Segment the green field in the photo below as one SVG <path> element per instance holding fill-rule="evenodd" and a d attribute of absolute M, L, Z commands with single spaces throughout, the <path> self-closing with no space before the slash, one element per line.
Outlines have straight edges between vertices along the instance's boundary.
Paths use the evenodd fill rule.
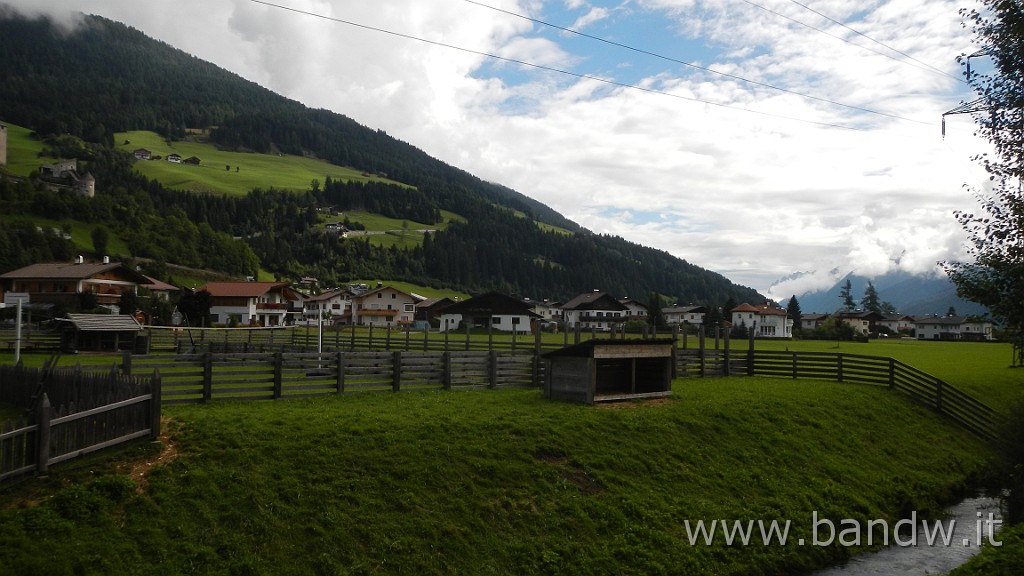
<path fill-rule="evenodd" d="M 309 190 L 313 179 L 323 183 L 328 176 L 337 180 L 362 182 L 369 181 L 392 182 L 385 179 L 366 175 L 354 169 L 337 166 L 323 161 L 299 156 L 234 152 L 220 150 L 213 145 L 188 141 L 167 141 L 156 133 L 145 131 L 116 133 L 115 140 L 118 149 L 128 152 L 144 148 L 163 158 L 172 153 L 180 154 L 183 159 L 195 156 L 201 159 L 201 165 L 174 164 L 165 160 L 136 161 L 135 168 L 142 175 L 161 182 L 166 187 L 177 190 L 243 195 L 255 188 L 303 191 Z"/>
<path fill-rule="evenodd" d="M 40 156 L 44 146 L 42 142 L 30 136 L 31 130 L 18 126 L 6 123 L 8 135 L 8 163 L 6 167 L 12 174 L 19 176 L 28 176 L 38 171 L 42 163 L 52 162 L 54 158 Z"/>
<path fill-rule="evenodd" d="M 680 381 L 671 400 L 592 407 L 545 401 L 538 389 L 351 395 L 299 400 L 182 406 L 165 409 L 174 458 L 129 481 L 131 465 L 157 459 L 146 445 L 117 459 L 107 456 L 57 468 L 45 479 L 22 481 L 0 493 L 0 574 L 554 574 L 793 574 L 844 558 L 854 550 L 837 547 L 690 544 L 683 523 L 715 519 L 792 520 L 791 538 L 811 538 L 811 517 L 895 520 L 910 510 L 933 517 L 983 472 L 987 451 L 975 438 L 884 389 L 819 382 L 734 378 Z"/>

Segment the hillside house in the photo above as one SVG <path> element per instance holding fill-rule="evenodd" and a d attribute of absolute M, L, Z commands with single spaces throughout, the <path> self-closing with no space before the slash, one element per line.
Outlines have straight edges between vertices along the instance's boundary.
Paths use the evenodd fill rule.
<path fill-rule="evenodd" d="M 351 294 L 347 289 L 338 288 L 318 295 L 306 297 L 303 302 L 303 319 L 308 322 L 316 323 L 319 316 L 323 322 L 328 324 L 341 323 L 351 318 L 350 308 L 352 303 Z"/>
<path fill-rule="evenodd" d="M 541 317 L 533 312 L 528 302 L 496 292 L 489 292 L 448 306 L 442 312 L 440 318 L 440 330 L 444 332 L 466 327 L 477 328 L 492 328 L 499 331 L 530 334 L 533 330 L 533 321 Z"/>
<path fill-rule="evenodd" d="M 789 318 L 786 310 L 769 303 L 757 306 L 744 303 L 731 310 L 732 326 L 745 326 L 749 330 L 754 330 L 755 337 L 762 338 L 788 338 L 792 337 L 793 320 Z"/>
<path fill-rule="evenodd" d="M 669 326 L 688 324 L 694 325 L 703 324 L 707 309 L 702 306 L 697 306 L 692 305 L 688 306 L 672 306 L 663 308 L 662 313 L 666 322 Z"/>
<path fill-rule="evenodd" d="M 198 157 L 194 156 L 192 156 L 188 158 L 181 161 L 182 164 L 195 165 L 200 165 L 201 161 Z"/>
<path fill-rule="evenodd" d="M 152 159 L 152 154 L 150 150 L 143 148 L 138 148 L 133 151 L 133 156 L 138 160 L 147 160 L 147 161 Z"/>
<path fill-rule="evenodd" d="M 171 153 L 166 157 L 166 161 L 173 163 L 180 164 L 182 161 L 182 155 L 175 153 Z"/>
<path fill-rule="evenodd" d="M 564 321 L 567 328 L 593 329 L 599 331 L 610 331 L 614 327 L 620 326 L 626 319 L 628 308 L 615 298 L 603 292 L 595 291 L 577 296 L 562 306 Z"/>
<path fill-rule="evenodd" d="M 953 340 L 976 341 L 989 341 L 994 339 L 992 334 L 993 323 L 989 321 L 965 316 L 933 316 L 929 317 L 915 317 L 915 333 L 918 340 Z"/>
<path fill-rule="evenodd" d="M 77 158 L 68 160 L 60 160 L 52 164 L 42 164 L 35 178 L 42 188 L 51 192 L 68 192 L 79 196 L 91 198 L 95 196 L 96 182 L 95 178 L 89 173 L 83 175 L 79 174 Z"/>
<path fill-rule="evenodd" d="M 562 320 L 562 312 L 560 303 L 546 299 L 541 301 L 534 300 L 527 298 L 523 300 L 530 306 L 532 311 L 539 316 L 542 323 L 547 323 L 556 322 Z"/>
<path fill-rule="evenodd" d="M 352 298 L 351 309 L 353 323 L 358 325 L 373 326 L 394 326 L 410 324 L 414 320 L 416 303 L 421 299 L 413 295 L 389 286 L 378 285 L 376 289 L 371 290 Z"/>
<path fill-rule="evenodd" d="M 0 293 L 27 293 L 33 305 L 49 305 L 58 304 L 69 307 L 77 305 L 80 293 L 92 293 L 98 304 L 116 311 L 122 294 L 127 292 L 136 293 L 139 286 L 150 284 L 150 279 L 130 267 L 120 263 L 112 263 L 106 260 L 100 263 L 86 263 L 81 256 L 71 262 L 34 264 L 0 275 Z"/>
<path fill-rule="evenodd" d="M 414 321 L 426 322 L 433 325 L 435 320 L 439 320 L 444 309 L 457 302 L 447 297 L 436 297 L 432 298 L 427 298 L 416 303 Z"/>
<path fill-rule="evenodd" d="M 278 326 L 286 324 L 290 314 L 295 312 L 293 304 L 299 302 L 299 297 L 291 288 L 288 282 L 209 282 L 200 289 L 210 293 L 212 301 L 210 315 L 212 323 L 257 325 L 264 326 Z"/>

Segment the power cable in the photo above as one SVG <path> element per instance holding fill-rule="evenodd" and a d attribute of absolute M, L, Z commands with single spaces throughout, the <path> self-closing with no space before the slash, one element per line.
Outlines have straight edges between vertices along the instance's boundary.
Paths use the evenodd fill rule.
<path fill-rule="evenodd" d="M 718 71 L 678 59 L 628 45 L 595 36 L 573 29 L 561 26 L 525 15 L 492 6 L 473 0 L 464 0 L 465 2 L 532 22 L 568 33 L 667 61 L 746 83 L 794 95 L 811 100 L 825 103 L 853 110 L 882 116 L 905 121 L 927 124 L 926 122 L 907 118 L 901 116 L 838 102 L 827 98 L 815 96 L 784 88 L 767 83 L 749 79 L 736 75 Z"/>
<path fill-rule="evenodd" d="M 870 41 L 922 65 L 930 69 L 935 72 L 948 76 L 958 81 L 966 83 L 966 79 L 957 77 L 918 59 L 906 53 L 886 44 L 859 31 L 840 21 L 830 17 L 796 0 L 789 0 L 793 3 L 805 9 L 862 37 Z"/>
<path fill-rule="evenodd" d="M 523 66 L 616 86 L 693 102 L 770 117 L 827 127 L 858 131 L 862 129 L 852 126 L 811 120 L 762 111 L 690 97 L 632 84 L 625 83 L 586 74 L 573 72 L 553 67 L 501 56 L 491 53 L 466 48 L 364 24 L 326 15 L 290 7 L 263 0 L 248 0 L 252 3 L 347 25 L 367 30 L 450 49 Z M 893 118 L 917 122 L 913 120 L 893 116 Z"/>

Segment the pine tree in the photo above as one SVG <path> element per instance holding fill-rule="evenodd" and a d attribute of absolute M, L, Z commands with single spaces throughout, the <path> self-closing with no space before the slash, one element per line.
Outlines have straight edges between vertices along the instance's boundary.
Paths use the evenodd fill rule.
<path fill-rule="evenodd" d="M 864 310 L 880 314 L 882 313 L 882 309 L 880 301 L 879 295 L 872 282 L 869 280 L 863 297 L 861 300 L 861 304 Z"/>

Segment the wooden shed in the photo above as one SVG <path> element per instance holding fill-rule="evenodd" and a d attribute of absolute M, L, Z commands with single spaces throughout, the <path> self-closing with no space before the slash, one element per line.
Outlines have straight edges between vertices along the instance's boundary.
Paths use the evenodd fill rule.
<path fill-rule="evenodd" d="M 598 402 L 664 397 L 671 396 L 673 345 L 672 339 L 648 340 L 598 340 L 594 339 L 544 354 L 547 365 L 545 376 L 545 398 L 590 404 Z"/>
<path fill-rule="evenodd" d="M 69 314 L 62 336 L 62 349 L 70 351 L 84 350 L 95 351 L 107 351 L 128 350 L 136 348 L 136 339 L 143 328 L 136 319 L 130 315 L 92 314 Z"/>

